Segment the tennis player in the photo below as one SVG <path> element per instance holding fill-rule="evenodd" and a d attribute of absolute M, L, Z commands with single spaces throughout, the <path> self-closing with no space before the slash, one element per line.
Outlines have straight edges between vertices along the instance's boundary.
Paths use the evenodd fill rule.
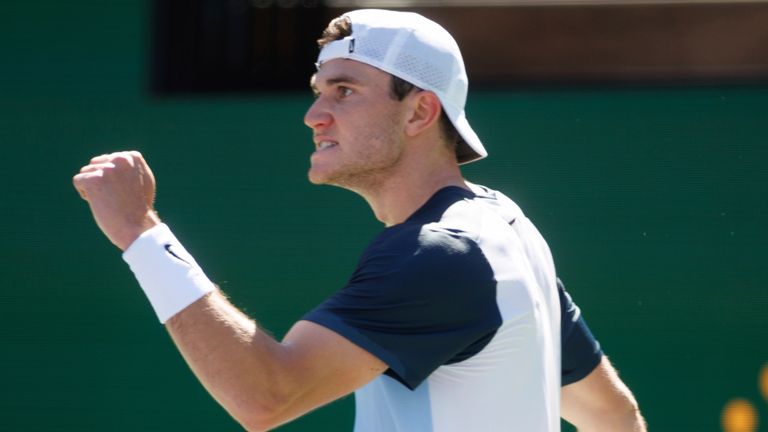
<path fill-rule="evenodd" d="M 364 251 L 347 284 L 296 323 L 281 341 L 276 341 L 226 299 L 154 211 L 155 179 L 147 163 L 137 151 L 97 156 L 74 177 L 75 187 L 89 204 L 96 222 L 108 238 L 121 250 L 158 316 L 196 376 L 216 400 L 248 430 L 268 430 L 354 391 L 356 404 L 355 431 L 543 431 L 559 431 L 561 382 L 561 324 L 585 350 L 572 357 L 577 386 L 602 368 L 604 356 L 573 309 L 562 309 L 553 260 L 546 242 L 517 205 L 501 193 L 463 179 L 459 165 L 483 158 L 488 154 L 466 118 L 467 79 L 461 54 L 453 38 L 441 26 L 417 14 L 377 10 L 358 10 L 334 20 L 326 30 L 311 85 L 317 97 L 303 119 L 312 132 L 315 149 L 310 158 L 309 181 L 343 187 L 362 196 L 385 228 Z M 581 399 L 564 397 L 574 407 L 588 407 Z"/>

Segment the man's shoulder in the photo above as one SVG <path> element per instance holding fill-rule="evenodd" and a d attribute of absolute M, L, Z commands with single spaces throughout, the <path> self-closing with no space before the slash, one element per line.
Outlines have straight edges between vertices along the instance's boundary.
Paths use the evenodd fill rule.
<path fill-rule="evenodd" d="M 481 185 L 468 183 L 470 187 L 475 194 L 475 202 L 484 206 L 495 213 L 501 218 L 509 223 L 513 220 L 523 215 L 521 208 L 510 198 L 502 192 Z"/>
<path fill-rule="evenodd" d="M 482 186 L 471 184 L 472 191 L 453 187 L 441 190 L 409 219 L 400 224 L 387 228 L 371 241 L 362 256 L 362 262 L 370 260 L 390 262 L 394 265 L 403 266 L 414 262 L 421 266 L 428 265 L 432 262 L 443 264 L 457 257 L 475 255 L 479 257 L 482 253 L 479 245 L 484 237 L 496 231 L 493 226 L 503 229 L 523 213 L 511 200 L 501 193 Z"/>
<path fill-rule="evenodd" d="M 390 228 L 380 235 L 363 253 L 353 276 L 354 281 L 385 279 L 389 281 L 387 290 L 398 291 L 402 290 L 427 296 L 443 294 L 445 290 L 464 291 L 466 287 L 489 283 L 492 279 L 492 270 L 485 256 L 473 234 L 436 223 L 424 224 L 413 224 L 409 223 Z"/>
<path fill-rule="evenodd" d="M 364 255 L 372 255 L 396 257 L 403 260 L 409 257 L 414 258 L 418 257 L 420 261 L 433 257 L 437 259 L 443 256 L 466 253 L 476 245 L 476 234 L 464 228 L 456 226 L 448 221 L 437 221 L 426 223 L 404 223 L 387 229 L 374 239 L 366 250 Z"/>

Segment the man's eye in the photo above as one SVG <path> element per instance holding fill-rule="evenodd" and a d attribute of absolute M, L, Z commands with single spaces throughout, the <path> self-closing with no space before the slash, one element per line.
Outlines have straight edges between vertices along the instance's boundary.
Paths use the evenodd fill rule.
<path fill-rule="evenodd" d="M 352 89 L 348 88 L 349 87 L 340 86 L 337 91 L 340 97 L 345 97 L 349 96 L 353 93 Z"/>

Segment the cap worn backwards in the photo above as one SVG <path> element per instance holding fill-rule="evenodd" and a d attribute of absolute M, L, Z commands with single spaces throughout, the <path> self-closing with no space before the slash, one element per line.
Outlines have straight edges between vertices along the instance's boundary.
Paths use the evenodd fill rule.
<path fill-rule="evenodd" d="M 464 141 L 457 149 L 458 162 L 463 164 L 484 158 L 488 155 L 480 140 L 467 121 L 464 109 L 467 97 L 468 81 L 462 57 L 458 45 L 450 34 L 440 25 L 416 13 L 371 9 L 363 9 L 343 14 L 351 21 L 352 35 L 326 44 L 320 52 L 317 63 L 318 68 L 325 62 L 338 58 L 350 59 L 371 65 L 411 83 L 422 89 L 434 92 L 438 97 L 446 114 Z"/>

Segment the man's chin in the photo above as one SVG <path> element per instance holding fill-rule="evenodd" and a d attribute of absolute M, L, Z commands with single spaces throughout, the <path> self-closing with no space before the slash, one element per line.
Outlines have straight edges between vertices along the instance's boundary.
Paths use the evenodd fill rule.
<path fill-rule="evenodd" d="M 330 184 L 330 179 L 328 175 L 316 169 L 310 168 L 308 172 L 308 178 L 311 183 L 317 185 Z"/>

